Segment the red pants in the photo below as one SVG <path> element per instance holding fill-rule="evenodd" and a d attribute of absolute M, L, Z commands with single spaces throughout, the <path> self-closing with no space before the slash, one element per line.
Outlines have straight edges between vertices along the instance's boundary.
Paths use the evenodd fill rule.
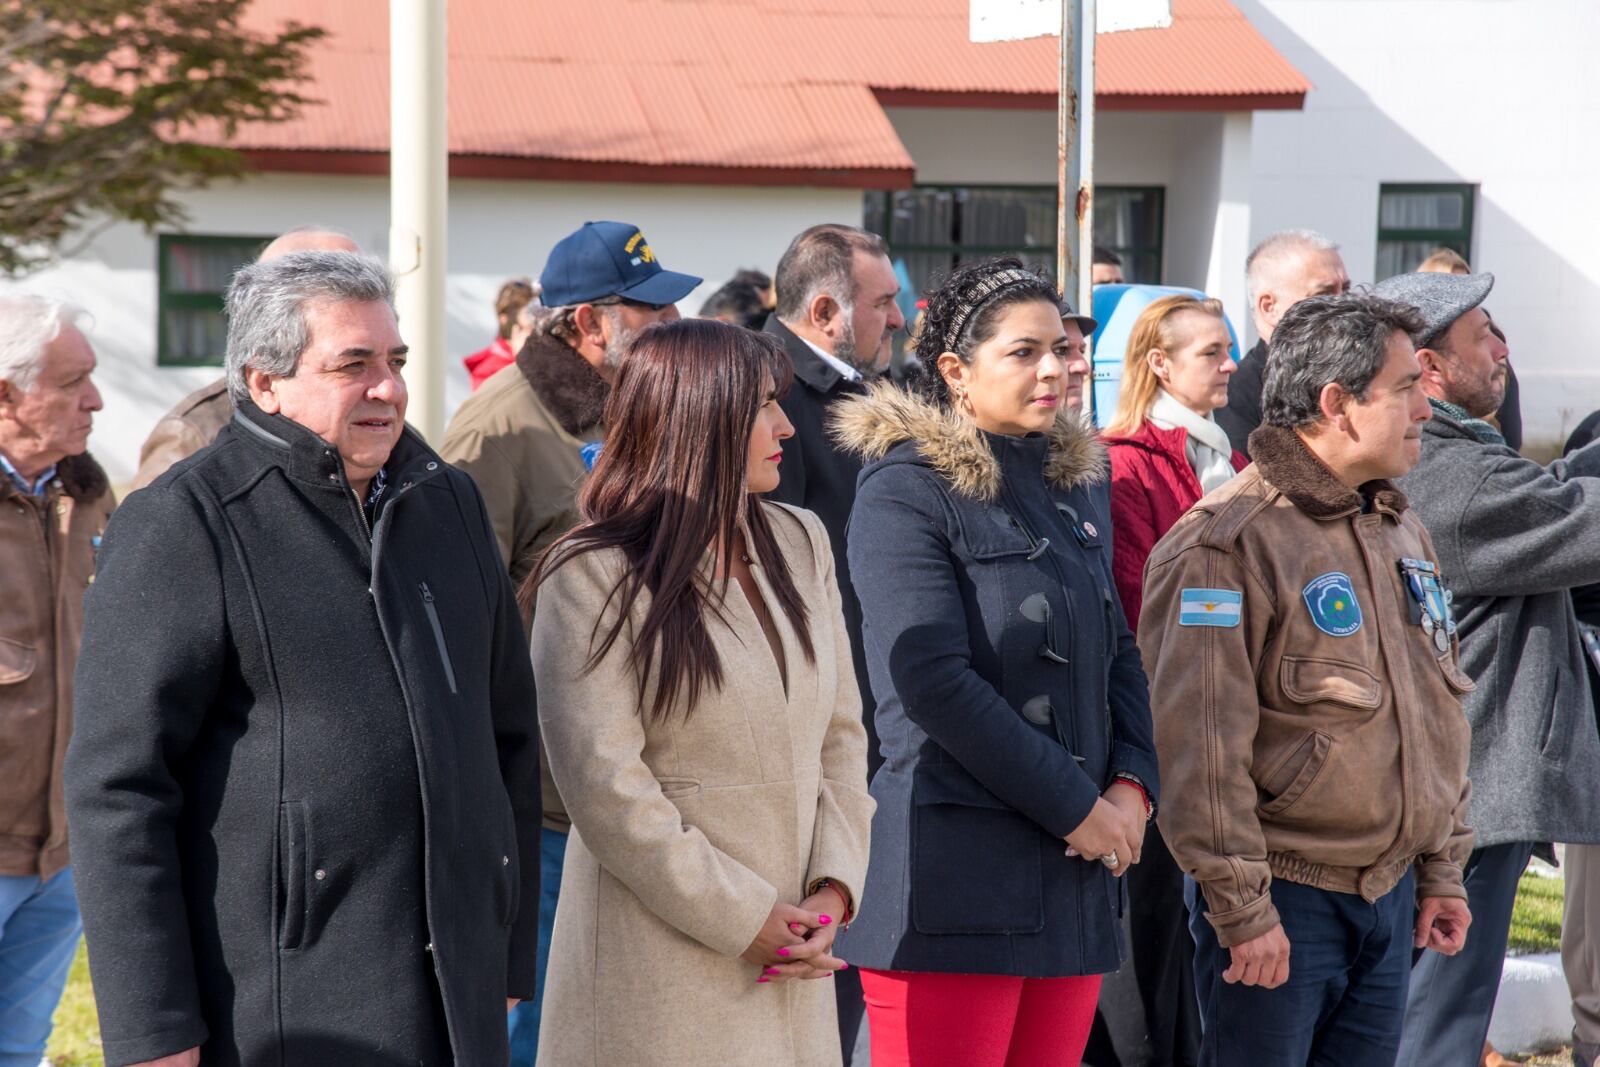
<path fill-rule="evenodd" d="M 1098 1000 L 1101 976 L 1045 979 L 862 969 L 860 974 L 869 1017 L 872 1067 L 1076 1067 L 1080 1064 Z"/>

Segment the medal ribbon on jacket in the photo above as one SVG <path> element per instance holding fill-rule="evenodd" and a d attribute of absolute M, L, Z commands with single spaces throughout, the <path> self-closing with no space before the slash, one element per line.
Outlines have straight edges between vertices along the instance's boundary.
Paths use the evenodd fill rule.
<path fill-rule="evenodd" d="M 1442 653 L 1448 650 L 1451 636 L 1457 629 L 1451 605 L 1452 595 L 1441 585 L 1436 566 L 1431 561 L 1403 558 L 1396 563 L 1415 604 L 1413 614 L 1424 633 L 1431 638 L 1436 648 Z"/>

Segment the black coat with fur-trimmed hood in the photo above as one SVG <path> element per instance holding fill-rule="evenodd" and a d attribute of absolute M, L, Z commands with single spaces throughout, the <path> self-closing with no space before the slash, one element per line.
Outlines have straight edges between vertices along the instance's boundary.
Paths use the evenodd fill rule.
<path fill-rule="evenodd" d="M 848 532 L 848 555 L 863 607 L 865 643 L 885 764 L 873 779 L 872 857 L 857 920 L 840 943 L 845 959 L 869 968 L 1050 977 L 1106 973 L 1122 963 L 1121 885 L 1098 860 L 1066 857 L 1064 837 L 1079 825 L 1118 772 L 1134 774 L 1155 796 L 1158 781 L 1145 676 L 1112 581 L 1104 446 L 1074 412 L 1062 412 L 1050 433 L 1014 437 L 981 432 L 968 420 L 886 385 L 840 403 L 832 426 L 837 439 L 865 457 Z"/>

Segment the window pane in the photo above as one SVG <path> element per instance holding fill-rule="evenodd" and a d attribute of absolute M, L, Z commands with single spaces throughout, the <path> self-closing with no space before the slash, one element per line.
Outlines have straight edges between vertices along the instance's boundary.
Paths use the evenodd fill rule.
<path fill-rule="evenodd" d="M 1149 248 L 1159 245 L 1161 201 L 1160 190 L 1148 189 L 1106 189 L 1095 191 L 1095 244 L 1113 248 Z"/>
<path fill-rule="evenodd" d="M 261 244 L 253 239 L 225 243 L 217 242 L 189 243 L 177 238 L 164 242 L 165 291 L 172 293 L 220 293 L 226 290 L 236 269 L 254 258 Z"/>
<path fill-rule="evenodd" d="M 1094 243 L 1117 253 L 1123 261 L 1124 280 L 1130 283 L 1160 284 L 1161 279 L 1161 256 L 1163 241 L 1162 220 L 1164 204 L 1164 188 L 1126 188 L 1097 188 L 1095 198 Z"/>
<path fill-rule="evenodd" d="M 962 202 L 960 244 L 970 247 L 1013 247 L 1023 249 L 1054 248 L 1056 240 L 1056 193 L 1052 190 L 977 189 L 966 190 Z"/>
<path fill-rule="evenodd" d="M 1380 241 L 1378 245 L 1376 278 L 1380 281 L 1403 273 L 1413 273 L 1429 256 L 1442 247 L 1451 248 L 1465 256 L 1465 251 L 1458 242 L 1418 241 Z"/>
<path fill-rule="evenodd" d="M 1429 230 L 1461 230 L 1465 223 L 1465 198 L 1460 191 L 1381 192 L 1380 229 Z"/>
<path fill-rule="evenodd" d="M 162 325 L 165 362 L 171 364 L 202 364 L 221 365 L 225 351 L 226 333 L 226 319 L 220 309 L 167 309 L 162 312 Z"/>
<path fill-rule="evenodd" d="M 889 240 L 891 244 L 932 245 L 947 246 L 955 242 L 955 191 L 942 189 L 920 188 L 893 192 Z"/>

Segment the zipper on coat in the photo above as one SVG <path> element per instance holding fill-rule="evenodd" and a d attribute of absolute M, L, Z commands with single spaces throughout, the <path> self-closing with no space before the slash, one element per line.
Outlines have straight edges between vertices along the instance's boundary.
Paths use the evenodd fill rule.
<path fill-rule="evenodd" d="M 351 493 L 359 523 L 369 543 L 372 541 L 372 531 L 371 526 L 365 514 L 364 507 L 359 494 L 352 488 Z"/>
<path fill-rule="evenodd" d="M 427 583 L 422 581 L 419 586 L 425 609 L 432 631 L 450 691 L 453 695 L 458 693 L 456 679 L 435 604 L 435 599 Z"/>

